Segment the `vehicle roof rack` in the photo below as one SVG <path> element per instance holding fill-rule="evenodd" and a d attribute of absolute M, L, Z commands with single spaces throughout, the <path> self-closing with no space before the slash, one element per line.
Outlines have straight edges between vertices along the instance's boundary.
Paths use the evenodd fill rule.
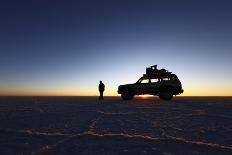
<path fill-rule="evenodd" d="M 152 78 L 156 79 L 169 78 L 171 76 L 172 72 L 168 72 L 168 70 L 164 69 L 165 68 L 159 69 L 158 70 L 157 65 L 152 65 L 154 66 L 147 67 L 146 70 L 146 74 L 143 74 L 143 78 Z"/>

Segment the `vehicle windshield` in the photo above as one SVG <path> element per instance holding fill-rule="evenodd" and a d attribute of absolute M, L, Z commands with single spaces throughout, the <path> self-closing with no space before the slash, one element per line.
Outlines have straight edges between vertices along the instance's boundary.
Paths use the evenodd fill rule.
<path fill-rule="evenodd" d="M 141 83 L 143 80 L 142 76 L 136 83 Z"/>

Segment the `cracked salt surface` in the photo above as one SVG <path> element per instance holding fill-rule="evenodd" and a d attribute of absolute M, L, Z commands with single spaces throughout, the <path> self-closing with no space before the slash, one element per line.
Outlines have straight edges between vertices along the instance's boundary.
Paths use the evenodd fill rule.
<path fill-rule="evenodd" d="M 36 100 L 28 98 L 0 98 L 0 154 L 232 154 L 232 98 L 202 98 L 180 97 L 168 102 L 161 101 L 156 98 L 142 99 L 137 98 L 136 100 L 126 102 L 117 97 L 109 97 L 100 102 L 96 98 L 66 97 L 41 97 Z"/>

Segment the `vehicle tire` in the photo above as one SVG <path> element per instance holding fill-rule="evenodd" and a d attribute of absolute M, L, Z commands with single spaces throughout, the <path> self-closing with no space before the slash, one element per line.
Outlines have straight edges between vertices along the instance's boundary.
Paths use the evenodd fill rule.
<path fill-rule="evenodd" d="M 173 96 L 173 94 L 169 91 L 164 91 L 160 93 L 159 98 L 163 100 L 171 100 Z"/>
<path fill-rule="evenodd" d="M 134 96 L 133 94 L 132 94 L 128 91 L 124 91 L 121 95 L 122 99 L 125 100 L 132 100 Z"/>

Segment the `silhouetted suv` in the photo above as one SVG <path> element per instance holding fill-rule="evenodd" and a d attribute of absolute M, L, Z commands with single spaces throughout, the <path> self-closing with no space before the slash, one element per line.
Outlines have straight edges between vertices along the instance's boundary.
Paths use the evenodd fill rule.
<path fill-rule="evenodd" d="M 175 74 L 171 74 L 171 73 L 164 69 L 158 70 L 157 68 L 157 64 L 146 69 L 146 74 L 143 75 L 136 83 L 132 84 L 120 85 L 118 88 L 118 92 L 124 100 L 129 100 L 133 99 L 134 95 L 141 95 L 146 94 L 153 95 L 157 95 L 161 98 L 159 99 L 167 100 L 171 100 L 173 96 L 173 95 L 177 95 L 183 93 L 182 85 L 178 78 Z"/>

